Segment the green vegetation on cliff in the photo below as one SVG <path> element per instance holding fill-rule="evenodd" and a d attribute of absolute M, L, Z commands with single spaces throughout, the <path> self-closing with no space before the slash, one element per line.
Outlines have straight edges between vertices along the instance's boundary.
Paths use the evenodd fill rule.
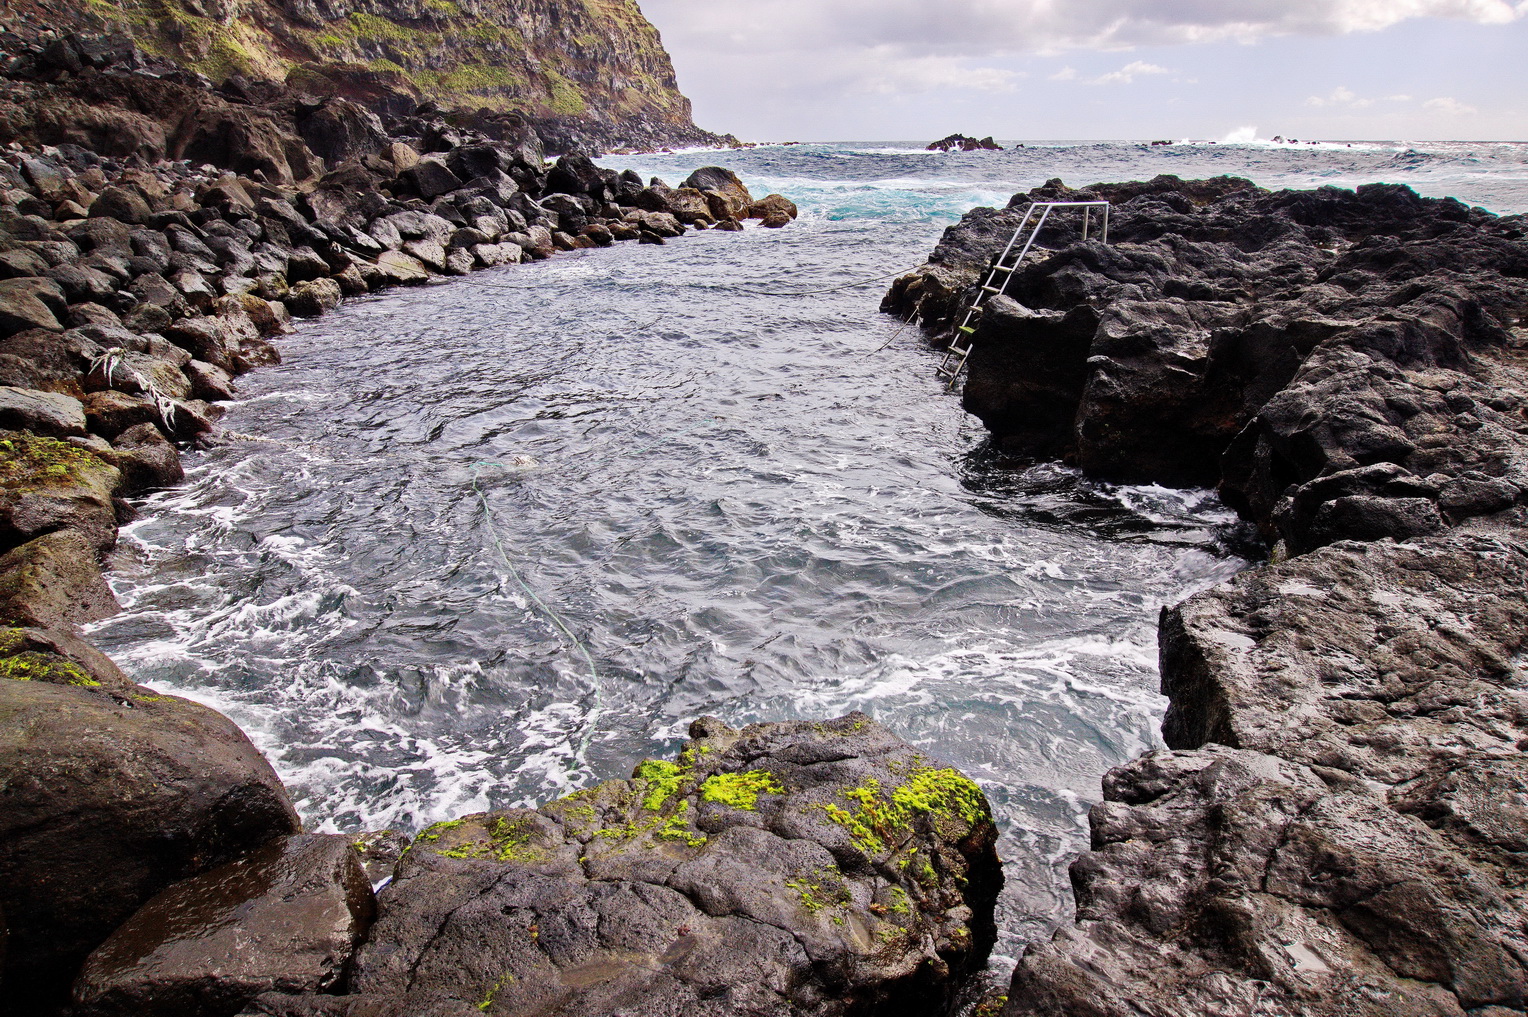
<path fill-rule="evenodd" d="M 690 125 L 690 103 L 678 91 L 673 68 L 659 36 L 633 0 L 483 0 L 466 6 L 446 0 L 344 0 L 319 7 L 291 0 L 66 0 L 84 20 L 127 31 L 144 50 L 176 61 L 221 83 L 233 74 L 312 87 L 325 82 L 343 94 L 351 82 L 378 85 L 449 106 L 521 112 L 533 116 L 579 116 L 595 110 L 608 117 L 643 116 L 661 124 Z"/>

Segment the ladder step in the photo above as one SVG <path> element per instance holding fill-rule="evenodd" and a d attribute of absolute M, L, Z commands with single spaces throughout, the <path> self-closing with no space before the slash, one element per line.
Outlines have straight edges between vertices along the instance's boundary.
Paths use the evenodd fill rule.
<path fill-rule="evenodd" d="M 995 272 L 1012 273 L 1017 269 L 1017 265 L 1010 266 L 1000 265 L 996 265 L 992 267 L 992 271 Z"/>
<path fill-rule="evenodd" d="M 1003 291 L 1001 287 L 984 286 L 980 288 L 985 292 L 996 295 L 1000 295 Z"/>
<path fill-rule="evenodd" d="M 974 335 L 976 330 L 974 327 L 963 325 L 957 328 L 957 330 L 964 333 Z"/>

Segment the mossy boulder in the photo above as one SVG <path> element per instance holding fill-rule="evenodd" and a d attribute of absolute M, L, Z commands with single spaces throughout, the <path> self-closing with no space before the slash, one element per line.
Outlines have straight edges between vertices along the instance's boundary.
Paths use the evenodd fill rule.
<path fill-rule="evenodd" d="M 644 760 L 630 780 L 609 782 L 540 807 L 479 814 L 437 824 L 419 834 L 380 896 L 379 921 L 357 958 L 349 1011 L 572 1015 L 847 1015 L 876 1013 L 943 1014 L 967 975 L 982 965 L 993 940 L 993 908 L 1001 878 L 989 805 L 975 783 L 919 753 L 866 716 L 853 714 L 827 723 L 759 724 L 736 731 L 708 718 L 691 726 L 692 740 L 675 761 Z M 251 1013 L 292 1014 L 318 1012 L 302 999 L 263 997 Z"/>
<path fill-rule="evenodd" d="M 103 553 L 115 544 L 117 519 L 112 499 L 120 479 L 118 471 L 91 452 L 64 441 L 21 432 L 0 430 L 0 550 L 11 548 L 46 533 L 64 529 L 77 530 L 96 551 Z"/>

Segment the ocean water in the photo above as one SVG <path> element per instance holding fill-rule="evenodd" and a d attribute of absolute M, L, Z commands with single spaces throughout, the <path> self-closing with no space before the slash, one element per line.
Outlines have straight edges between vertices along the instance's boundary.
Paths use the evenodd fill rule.
<path fill-rule="evenodd" d="M 282 341 L 285 365 L 246 376 L 225 420 L 228 438 L 187 458 L 187 483 L 142 500 L 142 520 L 126 528 L 111 578 L 126 611 L 94 628 L 94 639 L 142 683 L 211 704 L 239 722 L 277 767 L 312 828 L 349 832 L 390 826 L 408 830 L 467 812 L 539 801 L 629 771 L 640 757 L 675 752 L 690 719 L 710 713 L 733 724 L 864 711 L 982 783 L 998 812 L 1007 874 L 996 968 L 1072 911 L 1065 866 L 1087 843 L 1086 814 L 1105 770 L 1159 744 L 1155 627 L 1158 609 L 1232 576 L 1256 550 L 1212 493 L 1094 483 L 1055 463 L 1003 460 L 934 374 L 939 351 L 877 308 L 887 274 L 917 265 L 958 215 L 1059 175 L 1068 182 L 1235 173 L 1272 187 L 1395 181 L 1507 213 L 1528 210 L 1528 145 L 1172 146 L 1054 143 L 1000 153 L 932 154 L 898 143 L 780 147 L 608 159 L 671 182 L 715 161 L 735 168 L 757 195 L 777 190 L 799 203 L 802 218 L 788 229 L 694 234 L 663 247 L 628 245 L 479 273 L 452 283 L 355 300 Z"/>

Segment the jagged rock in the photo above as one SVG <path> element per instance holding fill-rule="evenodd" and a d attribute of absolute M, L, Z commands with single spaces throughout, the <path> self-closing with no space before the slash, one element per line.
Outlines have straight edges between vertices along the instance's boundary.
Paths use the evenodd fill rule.
<path fill-rule="evenodd" d="M 959 134 L 953 134 L 943 139 L 932 143 L 926 146 L 926 150 L 947 152 L 954 151 L 970 152 L 975 151 L 1004 151 L 1002 147 L 995 142 L 991 136 L 981 139 L 972 138 Z"/>
<path fill-rule="evenodd" d="M 991 910 L 1000 881 L 989 809 L 976 785 L 928 760 L 861 714 L 826 723 L 768 724 L 735 731 L 713 720 L 698 721 L 679 763 L 644 762 L 632 781 L 612 782 L 533 810 L 508 810 L 435 825 L 419 836 L 379 899 L 379 919 L 357 959 L 351 999 L 311 1004 L 289 998 L 263 997 L 248 1012 L 293 1014 L 323 1012 L 602 1015 L 614 1013 L 771 1014 L 937 1012 L 949 1005 L 963 977 L 981 964 L 992 941 Z"/>
<path fill-rule="evenodd" d="M 111 617 L 120 611 L 120 606 L 103 577 L 96 559 L 98 548 L 76 530 L 63 529 L 45 534 L 0 555 L 0 620 L 10 625 L 48 629 L 66 629 Z"/>
<path fill-rule="evenodd" d="M 49 437 L 61 437 L 86 434 L 85 414 L 79 399 L 66 395 L 0 385 L 0 428 L 22 430 Z"/>
<path fill-rule="evenodd" d="M 1528 249 L 1506 221 L 1450 200 L 1423 199 L 1392 185 L 1268 194 L 1236 179 L 1188 182 L 1166 177 L 1145 183 L 1096 185 L 1078 193 L 1055 181 L 1015 198 L 1009 210 L 977 210 L 948 231 L 926 266 L 895 284 L 882 307 L 919 315 L 930 330 L 951 332 L 987 257 L 1005 245 L 1029 201 L 1100 197 L 1114 201 L 1110 245 L 1074 243 L 1080 222 L 1061 222 L 1063 248 L 1021 268 L 1006 283 L 1007 295 L 1031 313 L 996 304 L 978 321 L 964 404 L 1011 447 L 1067 455 L 1089 472 L 1130 481 L 1220 485 L 1226 501 L 1296 553 L 1337 539 L 1422 536 L 1473 512 L 1498 511 L 1528 485 L 1528 434 L 1517 411 L 1528 379 L 1512 358 L 1492 353 L 1510 347 L 1520 302 L 1510 281 L 1528 270 Z M 1453 500 L 1446 520 L 1435 494 L 1420 501 L 1377 490 L 1347 491 L 1316 502 L 1314 480 L 1388 462 L 1432 480 L 1432 490 L 1481 491 L 1482 498 Z M 1026 337 L 1063 334 L 1068 341 L 1023 350 Z M 1088 344 L 1072 341 L 1091 315 L 1098 320 Z M 1466 474 L 1495 482 L 1489 492 L 1462 483 Z M 1076 392 L 1070 421 L 1064 403 Z"/>
<path fill-rule="evenodd" d="M 10 931 L 4 976 L 8 1002 L 22 1012 L 39 1012 L 63 998 L 82 960 L 123 921 L 164 887 L 247 853 L 276 837 L 298 832 L 298 819 L 270 767 L 232 722 L 204 706 L 136 687 L 125 690 L 77 688 L 37 682 L 0 681 L 0 788 L 0 899 Z"/>
<path fill-rule="evenodd" d="M 1460 1017 L 1496 1003 L 1517 1010 L 1528 988 L 1520 891 L 1508 889 L 1431 827 L 1395 811 L 1383 792 L 1335 769 L 1313 768 L 1251 751 L 1212 746 L 1195 752 L 1154 752 L 1107 775 L 1104 801 L 1091 812 L 1093 848 L 1073 865 L 1079 922 L 1026 951 L 1014 976 L 1004 1017 L 1076 1014 L 1117 1017 L 1252 1013 L 1317 1017 L 1401 1015 Z"/>
<path fill-rule="evenodd" d="M 1213 742 L 1279 755 L 1308 765 L 1331 767 L 1395 787 L 1430 769 L 1483 751 L 1512 757 L 1528 731 L 1528 699 L 1512 661 L 1528 641 L 1528 607 L 1520 593 L 1528 581 L 1528 543 L 1490 534 L 1454 533 L 1412 543 L 1347 543 L 1326 547 L 1274 567 L 1251 569 L 1224 586 L 1196 596 L 1165 613 L 1162 629 L 1163 690 L 1172 699 L 1163 728 L 1168 745 L 1187 748 Z"/>
<path fill-rule="evenodd" d="M 110 549 L 116 541 L 116 515 L 112 500 L 120 479 L 117 470 L 88 451 L 55 439 L 18 432 L 0 431 L 0 524 L 0 548 L 9 548 L 62 528 L 80 533 L 98 553 Z"/>
<path fill-rule="evenodd" d="M 359 857 L 342 836 L 308 835 L 278 839 L 238 860 L 172 885 L 144 905 L 88 957 L 73 988 L 73 1012 L 81 1017 L 125 1017 L 151 1012 L 233 1014 L 260 992 L 326 992 L 341 986 L 349 960 L 374 914 L 374 899 Z"/>

